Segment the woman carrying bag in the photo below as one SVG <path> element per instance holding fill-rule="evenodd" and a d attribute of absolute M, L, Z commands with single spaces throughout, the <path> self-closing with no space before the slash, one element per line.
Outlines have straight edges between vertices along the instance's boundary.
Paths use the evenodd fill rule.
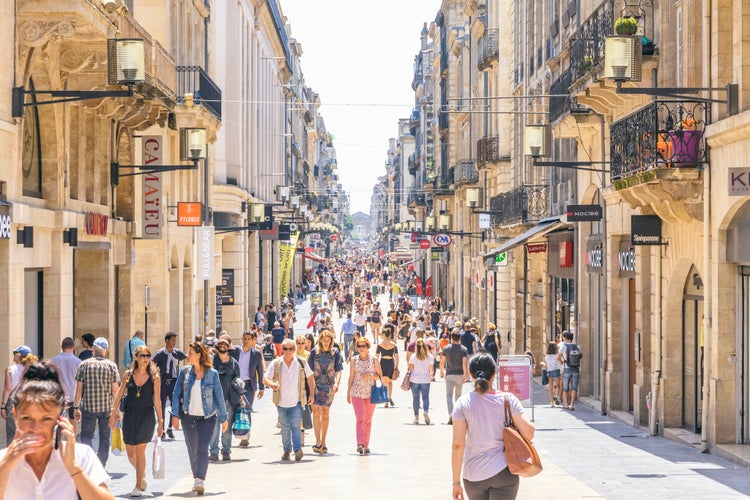
<path fill-rule="evenodd" d="M 364 335 L 357 339 L 355 346 L 359 354 L 351 360 L 348 384 L 347 402 L 353 405 L 356 418 L 357 453 L 361 455 L 370 453 L 369 444 L 375 405 L 370 402 L 371 387 L 382 374 L 379 361 L 369 354 L 370 342 Z"/>
<path fill-rule="evenodd" d="M 415 355 L 410 358 L 409 365 L 410 389 L 411 389 L 413 398 L 414 424 L 419 424 L 420 395 L 421 396 L 423 411 L 423 417 L 426 425 L 430 425 L 431 421 L 429 415 L 429 401 L 430 383 L 434 376 L 434 359 L 424 339 L 418 337 L 415 347 Z"/>
<path fill-rule="evenodd" d="M 535 428 L 523 412 L 523 408 L 517 397 L 510 393 L 495 391 L 492 385 L 494 380 L 496 364 L 492 357 L 484 352 L 470 358 L 469 365 L 470 374 L 475 381 L 474 391 L 462 396 L 456 401 L 452 416 L 453 430 L 451 464 L 453 481 L 452 486 L 452 498 L 476 500 L 481 499 L 516 499 L 519 486 L 519 477 L 510 473 L 504 449 L 505 401 L 509 402 L 511 408 L 512 422 L 520 434 L 529 442 L 533 439 Z M 461 485 L 461 476 L 468 496 L 465 495 Z"/>

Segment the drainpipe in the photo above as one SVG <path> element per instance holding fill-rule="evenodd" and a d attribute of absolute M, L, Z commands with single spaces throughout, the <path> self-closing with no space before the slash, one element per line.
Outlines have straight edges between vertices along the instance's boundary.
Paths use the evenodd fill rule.
<path fill-rule="evenodd" d="M 712 237 L 711 226 L 712 215 L 711 206 L 712 202 L 711 193 L 711 167 L 704 169 L 704 191 L 703 195 L 704 203 L 703 207 L 704 211 L 703 224 L 704 228 L 704 270 L 705 282 L 704 291 L 703 348 L 703 367 L 701 431 L 701 453 L 709 453 L 708 430 L 710 403 L 710 390 L 709 383 L 711 351 L 712 342 L 706 342 L 706 338 L 711 338 L 712 328 L 712 292 L 713 288 L 712 269 Z M 703 40 L 707 41 L 703 44 L 702 65 L 702 87 L 710 87 L 711 63 L 711 0 L 704 0 L 702 4 L 703 12 Z"/>
<path fill-rule="evenodd" d="M 609 278 L 608 273 L 609 268 L 608 264 L 609 260 L 607 253 L 608 249 L 607 218 L 607 205 L 604 196 L 604 191 L 606 183 L 606 173 L 600 172 L 601 180 L 600 199 L 602 206 L 602 231 L 603 235 L 602 242 L 602 275 L 604 279 L 603 287 L 600 287 L 600 300 L 603 292 L 604 298 L 604 304 L 607 304 Z M 608 364 L 608 306 L 602 308 L 602 320 L 601 325 L 603 329 L 600 333 L 602 340 L 601 368 L 600 369 L 600 412 L 603 416 L 607 414 L 607 393 L 605 390 L 606 376 Z M 605 153 L 606 142 L 605 137 L 605 115 L 602 113 L 597 113 L 600 119 L 600 145 L 601 151 L 600 155 L 603 161 L 606 156 Z"/>

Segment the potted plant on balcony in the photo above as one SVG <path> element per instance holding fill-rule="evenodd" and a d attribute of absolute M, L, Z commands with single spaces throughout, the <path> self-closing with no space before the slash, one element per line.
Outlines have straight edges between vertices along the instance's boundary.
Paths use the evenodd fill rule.
<path fill-rule="evenodd" d="M 635 17 L 629 16 L 625 16 L 617 19 L 615 23 L 615 32 L 619 35 L 634 35 L 637 31 L 638 27 L 638 23 Z"/>
<path fill-rule="evenodd" d="M 585 55 L 583 59 L 583 67 L 584 71 L 588 71 L 592 67 L 593 63 L 593 57 L 590 55 Z"/>

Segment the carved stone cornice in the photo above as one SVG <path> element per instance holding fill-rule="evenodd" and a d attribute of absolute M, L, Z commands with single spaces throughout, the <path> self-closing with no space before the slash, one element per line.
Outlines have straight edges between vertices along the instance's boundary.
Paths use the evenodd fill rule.
<path fill-rule="evenodd" d="M 61 43 L 65 38 L 70 38 L 74 36 L 76 31 L 74 23 L 70 21 L 64 20 L 62 21 L 53 21 L 49 22 L 37 21 L 24 21 L 19 28 L 19 33 L 22 43 L 31 47 L 36 47 L 41 46 L 50 41 Z"/>
<path fill-rule="evenodd" d="M 78 45 L 74 48 L 65 48 L 60 55 L 60 66 L 62 70 L 70 74 L 74 74 L 84 71 L 107 71 L 107 55 L 106 50 L 103 50 L 101 46 L 95 47 L 82 47 Z"/>

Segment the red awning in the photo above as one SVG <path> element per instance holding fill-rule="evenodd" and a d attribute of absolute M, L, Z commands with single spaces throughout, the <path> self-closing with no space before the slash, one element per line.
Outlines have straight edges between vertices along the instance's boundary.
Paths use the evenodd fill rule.
<path fill-rule="evenodd" d="M 309 252 L 305 251 L 302 255 L 303 257 L 317 262 L 321 262 L 327 265 L 327 259 L 323 258 L 312 252 Z"/>

